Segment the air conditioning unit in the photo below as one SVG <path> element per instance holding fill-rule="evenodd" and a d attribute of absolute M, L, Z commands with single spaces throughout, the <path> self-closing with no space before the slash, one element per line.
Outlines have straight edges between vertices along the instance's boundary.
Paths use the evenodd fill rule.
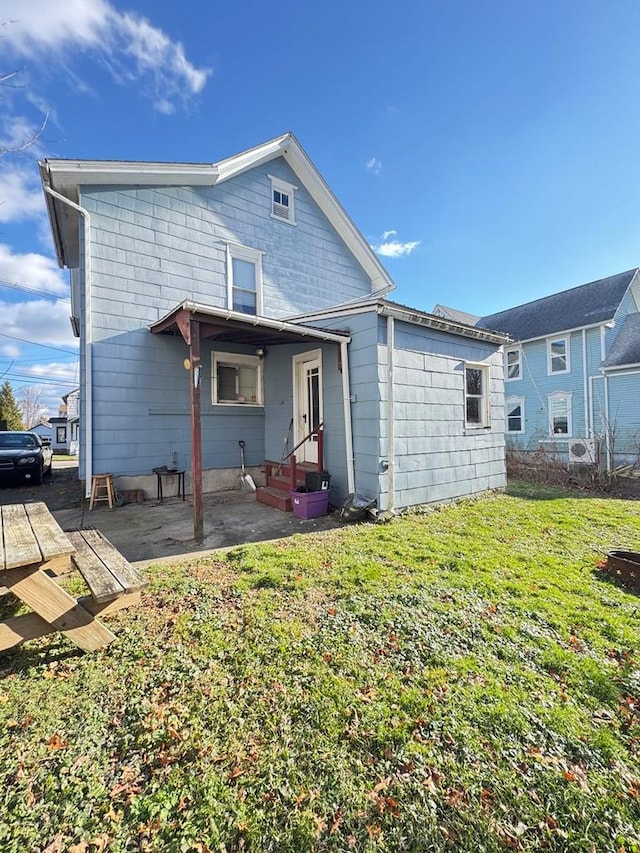
<path fill-rule="evenodd" d="M 596 448 L 595 439 L 580 438 L 569 440 L 568 444 L 569 462 L 575 464 L 595 464 L 596 460 Z"/>

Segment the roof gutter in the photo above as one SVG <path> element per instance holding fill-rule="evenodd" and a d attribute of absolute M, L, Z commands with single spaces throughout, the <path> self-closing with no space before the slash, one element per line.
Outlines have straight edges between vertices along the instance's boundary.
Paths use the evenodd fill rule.
<path fill-rule="evenodd" d="M 511 339 L 520 344 L 528 343 L 530 342 L 568 335 L 574 332 L 580 332 L 583 330 L 587 331 L 591 329 L 601 328 L 612 320 L 599 321 L 600 322 L 587 325 L 560 330 L 556 332 L 551 332 L 524 339 Z"/>
<path fill-rule="evenodd" d="M 350 335 L 315 329 L 289 322 L 258 316 L 252 317 L 236 311 L 225 309 L 218 309 L 212 306 L 186 300 L 148 327 L 153 331 L 155 327 L 164 323 L 177 311 L 182 310 L 194 313 L 199 313 L 226 320 L 236 321 L 248 325 L 265 328 L 336 343 L 350 343 Z"/>
<path fill-rule="evenodd" d="M 84 395 L 85 455 L 84 461 L 85 471 L 85 497 L 89 498 L 91 494 L 93 463 L 93 441 L 92 418 L 93 401 L 92 396 L 92 334 L 91 291 L 92 281 L 90 243 L 90 215 L 87 210 L 51 188 L 49 184 L 49 175 L 47 174 L 45 183 L 43 175 L 43 186 L 45 193 L 72 208 L 82 217 L 84 230 L 84 322 L 85 338 L 84 342 L 85 350 L 85 391 Z M 50 211 L 52 222 L 55 221 L 55 211 L 52 204 Z M 53 233 L 57 235 L 55 228 Z"/>
<path fill-rule="evenodd" d="M 398 320 L 422 326 L 447 333 L 451 333 L 470 338 L 500 345 L 510 342 L 512 339 L 505 333 L 469 326 L 432 315 L 414 311 L 387 303 L 378 304 L 377 310 L 378 314 Z"/>

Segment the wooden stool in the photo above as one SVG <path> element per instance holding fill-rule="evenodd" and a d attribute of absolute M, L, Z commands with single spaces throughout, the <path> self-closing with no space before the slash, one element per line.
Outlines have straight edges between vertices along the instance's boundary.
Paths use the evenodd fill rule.
<path fill-rule="evenodd" d="M 113 508 L 115 504 L 115 493 L 112 475 L 111 473 L 103 473 L 105 474 L 93 475 L 92 480 L 92 486 L 89 510 L 94 509 L 94 504 L 103 501 L 108 501 L 109 508 Z"/>

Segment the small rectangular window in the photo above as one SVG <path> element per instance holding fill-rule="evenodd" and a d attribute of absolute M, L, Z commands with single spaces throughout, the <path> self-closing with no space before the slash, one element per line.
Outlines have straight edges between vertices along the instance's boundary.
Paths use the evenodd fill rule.
<path fill-rule="evenodd" d="M 56 427 L 56 443 L 61 444 L 66 442 L 66 427 Z"/>
<path fill-rule="evenodd" d="M 549 396 L 549 426 L 551 435 L 570 436 L 572 431 L 571 395 L 562 392 L 558 392 Z"/>
<path fill-rule="evenodd" d="M 476 428 L 489 426 L 488 383 L 488 371 L 487 366 L 468 364 L 465 367 L 465 423 L 467 427 Z"/>
<path fill-rule="evenodd" d="M 565 338 L 559 338 L 548 341 L 548 375 L 569 372 L 569 363 L 568 340 Z"/>
<path fill-rule="evenodd" d="M 289 224 L 295 225 L 295 211 L 294 207 L 295 191 L 299 188 L 281 179 L 269 174 L 271 185 L 271 217 L 288 223 Z"/>
<path fill-rule="evenodd" d="M 525 431 L 524 414 L 524 398 L 507 398 L 506 405 L 506 413 L 507 431 L 511 433 L 522 433 Z"/>
<path fill-rule="evenodd" d="M 521 378 L 521 361 L 522 357 L 520 348 L 514 348 L 512 349 L 508 349 L 505 354 L 505 380 L 507 381 Z"/>
<path fill-rule="evenodd" d="M 213 354 L 213 366 L 212 403 L 219 404 L 263 405 L 262 360 L 256 356 L 219 352 Z"/>
<path fill-rule="evenodd" d="M 262 278 L 262 252 L 251 248 L 234 244 L 227 244 L 227 264 L 228 308 L 241 313 L 255 316 L 260 314 L 261 310 Z"/>

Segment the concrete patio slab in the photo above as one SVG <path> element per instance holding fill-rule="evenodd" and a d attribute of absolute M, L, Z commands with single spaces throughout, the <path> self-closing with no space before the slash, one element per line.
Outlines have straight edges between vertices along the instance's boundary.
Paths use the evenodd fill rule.
<path fill-rule="evenodd" d="M 183 555 L 191 557 L 199 553 L 246 543 L 287 537 L 295 534 L 329 529 L 342 526 L 337 517 L 333 515 L 307 520 L 299 519 L 291 513 L 284 513 L 257 502 L 254 494 L 242 495 L 237 491 L 204 495 L 204 540 L 196 543 L 193 538 L 193 511 L 189 496 L 186 501 L 176 498 L 165 499 L 164 504 L 154 499 L 111 509 L 107 507 L 95 508 L 91 511 L 86 508 L 72 508 L 54 511 L 53 515 L 64 530 L 92 527 L 98 529 L 131 562 L 150 561 Z"/>

